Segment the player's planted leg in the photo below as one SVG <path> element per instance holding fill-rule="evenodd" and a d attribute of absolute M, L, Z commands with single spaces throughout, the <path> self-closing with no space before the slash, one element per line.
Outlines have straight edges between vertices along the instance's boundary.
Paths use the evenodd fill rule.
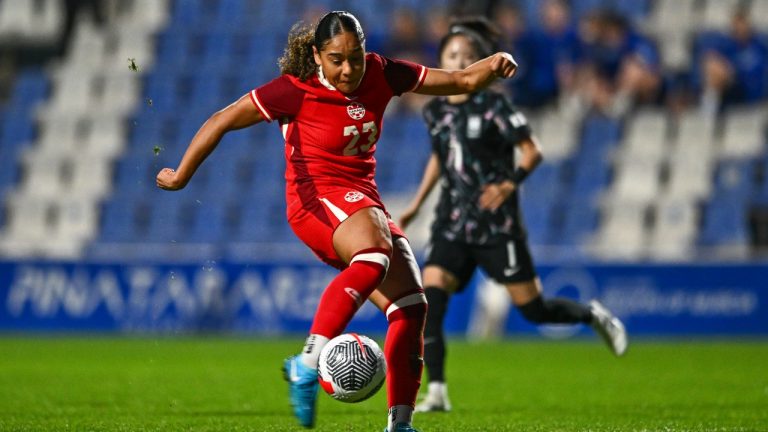
<path fill-rule="evenodd" d="M 413 426 L 408 423 L 400 423 L 398 424 L 393 426 L 391 429 L 387 428 L 384 429 L 384 432 L 419 432 L 417 429 L 413 428 Z"/>
<path fill-rule="evenodd" d="M 397 431 L 415 431 L 411 425 L 413 411 L 417 394 L 420 386 L 423 367 L 423 331 L 427 309 L 427 303 L 423 292 L 419 289 L 398 299 L 389 306 L 386 312 L 389 325 L 385 345 L 385 355 L 388 363 L 387 374 L 387 387 L 389 412 L 388 419 L 388 430 L 392 432 Z"/>
<path fill-rule="evenodd" d="M 451 411 L 451 406 L 447 392 L 447 386 L 444 375 L 445 354 L 446 350 L 443 328 L 443 323 L 450 295 L 443 289 L 429 286 L 424 289 L 429 306 L 424 334 L 424 359 L 429 381 L 427 395 L 415 408 L 415 412 Z"/>

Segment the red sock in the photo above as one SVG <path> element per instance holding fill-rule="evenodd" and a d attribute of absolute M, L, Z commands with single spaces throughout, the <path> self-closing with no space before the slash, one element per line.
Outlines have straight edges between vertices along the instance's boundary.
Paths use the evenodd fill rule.
<path fill-rule="evenodd" d="M 384 351 L 388 366 L 387 375 L 388 407 L 399 405 L 405 405 L 414 406 L 420 385 L 423 366 L 423 333 L 427 308 L 426 299 L 422 290 L 411 293 L 392 303 L 387 310 L 387 315 L 389 326 L 385 343 Z"/>
<path fill-rule="evenodd" d="M 327 287 L 321 297 L 314 319 L 310 334 L 319 334 L 330 339 L 342 333 L 360 306 L 362 306 L 369 296 L 378 286 L 385 276 L 389 263 L 389 251 L 377 248 L 361 250 L 353 257 L 349 266 L 338 275 Z"/>

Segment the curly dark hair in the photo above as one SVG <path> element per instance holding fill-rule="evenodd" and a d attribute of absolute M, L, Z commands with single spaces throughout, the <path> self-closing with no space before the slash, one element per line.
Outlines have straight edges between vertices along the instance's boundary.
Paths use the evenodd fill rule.
<path fill-rule="evenodd" d="M 317 68 L 313 55 L 314 35 L 316 26 L 312 26 L 299 22 L 293 26 L 289 34 L 288 41 L 283 55 L 278 61 L 281 73 L 295 76 L 303 81 L 307 79 L 316 72 Z"/>
<path fill-rule="evenodd" d="M 313 46 L 320 52 L 331 38 L 343 32 L 351 32 L 355 34 L 361 44 L 365 44 L 365 37 L 360 23 L 351 13 L 344 11 L 333 11 L 322 17 L 316 25 L 308 25 L 302 22 L 295 24 L 290 31 L 287 44 L 283 55 L 278 61 L 282 74 L 289 74 L 297 77 L 303 81 L 311 77 L 317 70 L 317 66 L 314 61 Z"/>

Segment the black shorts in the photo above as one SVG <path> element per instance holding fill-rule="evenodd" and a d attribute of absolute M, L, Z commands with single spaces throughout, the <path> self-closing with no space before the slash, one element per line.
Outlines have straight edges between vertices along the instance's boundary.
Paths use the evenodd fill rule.
<path fill-rule="evenodd" d="M 441 267 L 456 276 L 459 282 L 458 291 L 463 290 L 472 277 L 477 266 L 481 267 L 489 277 L 502 284 L 507 283 L 524 282 L 532 280 L 537 276 L 527 244 L 525 240 L 511 240 L 485 245 L 475 245 L 446 240 L 440 236 L 433 236 L 432 241 L 429 247 L 425 265 L 435 265 Z"/>

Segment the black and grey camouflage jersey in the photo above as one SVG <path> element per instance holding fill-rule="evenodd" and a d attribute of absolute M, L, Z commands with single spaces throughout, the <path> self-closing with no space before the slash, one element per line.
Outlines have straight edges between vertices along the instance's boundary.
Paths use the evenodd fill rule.
<path fill-rule="evenodd" d="M 525 238 L 525 231 L 519 212 L 517 190 L 494 212 L 480 209 L 478 204 L 484 185 L 509 180 L 514 172 L 515 145 L 532 135 L 526 117 L 516 110 L 505 96 L 492 91 L 473 93 L 465 103 L 451 105 L 445 97 L 437 97 L 425 106 L 423 114 L 430 133 L 433 152 L 439 157 L 441 173 L 441 193 L 432 230 L 432 236 L 439 235 L 449 240 L 475 244 L 486 244 L 513 238 Z"/>

